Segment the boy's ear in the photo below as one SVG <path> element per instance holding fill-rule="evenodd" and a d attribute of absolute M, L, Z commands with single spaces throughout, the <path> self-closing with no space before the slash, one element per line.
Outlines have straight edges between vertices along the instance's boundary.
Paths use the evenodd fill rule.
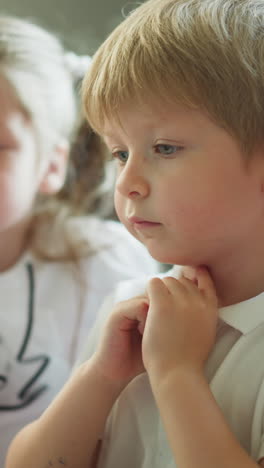
<path fill-rule="evenodd" d="M 63 140 L 58 143 L 56 143 L 53 149 L 53 153 L 50 159 L 48 166 L 39 186 L 39 193 L 46 194 L 52 194 L 58 192 L 63 186 L 66 174 L 67 166 L 69 151 L 69 143 L 65 140 Z"/>

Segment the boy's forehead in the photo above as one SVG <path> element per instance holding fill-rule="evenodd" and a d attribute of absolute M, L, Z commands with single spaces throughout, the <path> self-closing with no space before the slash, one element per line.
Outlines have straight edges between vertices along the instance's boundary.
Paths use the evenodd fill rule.
<path fill-rule="evenodd" d="M 124 131 L 129 124 L 137 122 L 139 125 L 143 124 L 151 127 L 151 126 L 155 125 L 160 122 L 164 122 L 168 119 L 168 115 L 169 111 L 173 110 L 176 118 L 177 110 L 171 106 L 167 106 L 157 105 L 153 103 L 153 105 L 145 104 L 134 104 L 126 106 L 122 106 L 113 116 L 105 117 L 102 128 L 102 133 L 104 137 L 110 138 L 116 134 L 117 132 Z"/>
<path fill-rule="evenodd" d="M 105 118 L 100 133 L 105 140 L 110 140 L 121 134 L 129 134 L 129 130 L 132 128 L 138 128 L 140 130 L 142 126 L 146 129 L 150 129 L 162 128 L 167 126 L 182 129 L 190 126 L 192 127 L 195 122 L 196 127 L 202 127 L 210 122 L 210 119 L 202 111 L 184 106 L 180 104 L 163 102 L 154 103 L 152 104 L 144 104 L 124 106 L 114 115 Z"/>

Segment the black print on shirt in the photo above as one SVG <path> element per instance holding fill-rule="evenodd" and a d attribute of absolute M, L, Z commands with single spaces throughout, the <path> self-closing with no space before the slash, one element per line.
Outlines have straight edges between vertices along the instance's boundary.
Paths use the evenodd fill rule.
<path fill-rule="evenodd" d="M 47 390 L 48 385 L 44 384 L 36 385 L 37 381 L 43 374 L 50 362 L 50 357 L 46 355 L 41 355 L 26 357 L 25 358 L 32 334 L 34 322 L 34 302 L 35 290 L 33 266 L 30 264 L 26 264 L 29 282 L 28 320 L 20 348 L 14 360 L 8 350 L 7 342 L 5 343 L 4 338 L 0 335 L 0 353 L 1 357 L 0 362 L 3 358 L 5 362 L 4 369 L 4 373 L 0 375 L 0 411 L 6 411 L 17 410 L 25 407 L 34 401 Z M 20 370 L 19 374 L 21 375 L 21 366 L 24 367 L 23 377 L 25 375 L 22 385 L 15 395 L 16 402 L 12 404 L 4 404 L 1 400 L 1 391 L 7 395 L 6 391 L 12 393 L 13 389 L 12 375 L 14 376 L 16 372 L 16 368 Z"/>

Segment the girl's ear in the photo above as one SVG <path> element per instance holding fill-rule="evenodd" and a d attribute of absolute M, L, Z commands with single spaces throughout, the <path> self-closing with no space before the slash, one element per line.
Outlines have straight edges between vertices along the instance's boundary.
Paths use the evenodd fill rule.
<path fill-rule="evenodd" d="M 62 140 L 54 146 L 52 157 L 50 159 L 48 166 L 39 186 L 39 193 L 44 194 L 52 194 L 58 192 L 63 186 L 66 174 L 67 166 L 69 151 L 69 144 L 66 140 Z"/>

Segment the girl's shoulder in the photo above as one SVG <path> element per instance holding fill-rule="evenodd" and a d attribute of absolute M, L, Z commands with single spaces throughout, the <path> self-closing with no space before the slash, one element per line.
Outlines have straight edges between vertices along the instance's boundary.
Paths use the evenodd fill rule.
<path fill-rule="evenodd" d="M 67 228 L 67 238 L 68 242 L 79 246 L 79 255 L 74 260 L 66 261 L 59 258 L 52 261 L 39 259 L 32 254 L 37 271 L 41 271 L 50 277 L 57 276 L 61 278 L 70 274 L 72 270 L 78 268 L 84 281 L 88 278 L 90 287 L 95 281 L 97 284 L 96 288 L 100 288 L 100 278 L 102 287 L 104 291 L 108 284 L 112 286 L 117 282 L 133 278 L 144 275 L 154 274 L 158 272 L 159 268 L 159 264 L 151 257 L 146 248 L 129 233 L 120 222 L 116 221 L 101 219 L 97 217 L 85 216 L 72 218 L 68 223 Z M 64 238 L 57 236 L 50 248 L 53 258 L 56 258 L 56 254 L 64 251 Z"/>
<path fill-rule="evenodd" d="M 159 269 L 159 264 L 151 257 L 146 248 L 127 231 L 122 224 L 116 221 L 91 218 L 83 223 L 82 229 L 86 228 L 92 250 L 90 254 L 82 258 L 81 262 L 83 266 L 87 268 L 91 267 L 101 269 L 103 276 L 105 282 L 108 275 L 116 274 L 119 280 L 123 280 L 135 277 L 144 274 L 155 274 Z"/>

